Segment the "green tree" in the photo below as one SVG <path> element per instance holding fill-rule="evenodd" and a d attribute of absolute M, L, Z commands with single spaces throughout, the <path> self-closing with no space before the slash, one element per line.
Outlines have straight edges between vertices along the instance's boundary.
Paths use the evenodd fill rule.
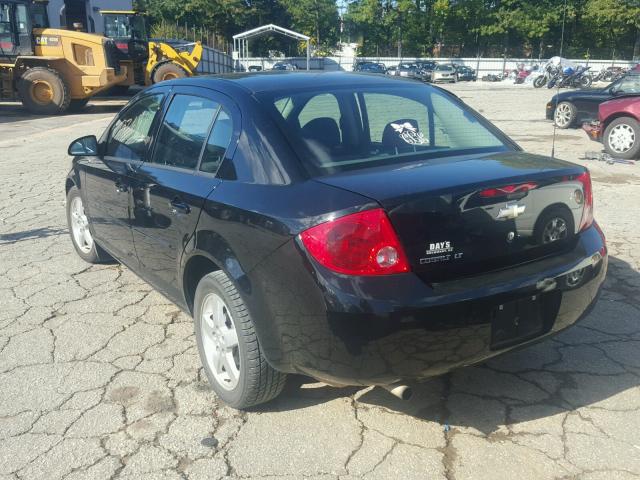
<path fill-rule="evenodd" d="M 292 29 L 313 37 L 317 47 L 325 47 L 334 46 L 337 40 L 339 21 L 337 7 L 334 0 L 281 0 L 282 4 L 292 19 Z"/>

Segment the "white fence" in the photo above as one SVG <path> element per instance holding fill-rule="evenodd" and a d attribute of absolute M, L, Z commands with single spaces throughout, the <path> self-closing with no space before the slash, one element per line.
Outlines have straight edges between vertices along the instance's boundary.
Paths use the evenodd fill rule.
<path fill-rule="evenodd" d="M 468 66 L 476 70 L 479 77 L 490 73 L 497 74 L 505 70 L 512 70 L 522 63 L 526 65 L 543 65 L 547 60 L 508 58 L 428 58 L 406 57 L 312 57 L 310 61 L 310 68 L 314 70 L 337 71 L 351 71 L 356 62 L 367 61 L 382 63 L 387 67 L 394 66 L 401 62 L 425 61 L 430 60 L 442 63 L 447 63 L 451 62 Z M 284 61 L 295 64 L 300 71 L 306 69 L 306 57 L 272 58 L 265 58 L 255 57 L 244 60 L 242 65 L 237 65 L 237 70 L 243 70 L 245 66 L 258 66 L 265 70 L 270 70 L 275 62 Z M 570 60 L 577 64 L 590 66 L 593 71 L 597 71 L 610 66 L 631 67 L 635 62 L 624 61 L 572 59 Z"/>

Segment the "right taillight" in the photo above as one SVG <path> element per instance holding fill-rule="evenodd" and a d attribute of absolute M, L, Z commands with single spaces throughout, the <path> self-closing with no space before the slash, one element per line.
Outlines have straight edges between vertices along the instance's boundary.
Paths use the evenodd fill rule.
<path fill-rule="evenodd" d="M 576 176 L 576 180 L 582 184 L 582 190 L 583 198 L 581 199 L 584 203 L 582 216 L 579 231 L 581 231 L 591 226 L 593 222 L 593 202 L 592 185 L 590 175 L 588 171 Z"/>

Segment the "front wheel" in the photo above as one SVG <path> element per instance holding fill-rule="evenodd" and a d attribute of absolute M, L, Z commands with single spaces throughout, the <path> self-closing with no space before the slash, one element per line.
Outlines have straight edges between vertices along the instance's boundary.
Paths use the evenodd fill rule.
<path fill-rule="evenodd" d="M 262 352 L 254 327 L 252 318 L 233 282 L 221 271 L 215 271 L 202 278 L 197 287 L 194 300 L 194 319 L 196 340 L 202 364 L 207 377 L 213 389 L 220 399 L 233 408 L 242 409 L 266 402 L 278 396 L 285 385 L 286 375 L 273 369 L 267 362 Z"/>
<path fill-rule="evenodd" d="M 637 159 L 640 155 L 640 125 L 635 119 L 628 117 L 621 117 L 616 119 L 606 127 L 603 137 L 603 141 L 606 152 L 615 157 L 626 159 Z"/>
<path fill-rule="evenodd" d="M 66 204 L 67 222 L 73 245 L 76 251 L 81 258 L 87 262 L 94 264 L 112 261 L 112 259 L 94 240 L 89 227 L 89 222 L 85 212 L 82 197 L 78 188 L 74 186 L 69 191 L 67 195 Z"/>
<path fill-rule="evenodd" d="M 156 68 L 152 75 L 152 82 L 155 84 L 163 81 L 186 77 L 187 73 L 183 68 L 176 64 L 172 62 L 168 62 L 162 64 Z"/>
<path fill-rule="evenodd" d="M 592 82 L 592 78 L 589 76 L 582 76 L 579 82 L 579 86 L 583 88 L 587 88 L 591 86 Z"/>
<path fill-rule="evenodd" d="M 545 76 L 544 75 L 540 75 L 534 80 L 533 85 L 536 88 L 541 88 L 546 84 L 547 80 Z"/>
<path fill-rule="evenodd" d="M 566 129 L 572 126 L 576 119 L 577 113 L 577 109 L 572 103 L 568 102 L 562 102 L 557 105 L 554 116 L 554 120 L 557 127 L 561 129 Z"/>
<path fill-rule="evenodd" d="M 24 106 L 33 113 L 47 115 L 54 115 L 64 113 L 69 106 L 71 100 L 69 89 L 63 78 L 59 72 L 51 68 L 45 67 L 34 67 L 29 69 L 18 78 L 17 83 L 17 91 Z"/>

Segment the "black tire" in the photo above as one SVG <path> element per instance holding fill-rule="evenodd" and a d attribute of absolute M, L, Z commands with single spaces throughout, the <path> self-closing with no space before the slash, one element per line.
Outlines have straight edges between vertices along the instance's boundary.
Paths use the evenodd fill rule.
<path fill-rule="evenodd" d="M 243 409 L 270 401 L 281 393 L 286 381 L 286 374 L 277 371 L 268 364 L 261 350 L 255 330 L 251 315 L 234 284 L 224 272 L 217 271 L 208 274 L 201 279 L 196 290 L 194 300 L 194 323 L 197 345 L 204 371 L 213 389 L 220 399 L 230 406 L 237 409 Z M 235 388 L 229 390 L 218 382 L 210 366 L 204 349 L 202 329 L 204 301 L 209 293 L 217 294 L 224 302 L 229 310 L 238 338 L 239 379 Z"/>
<path fill-rule="evenodd" d="M 580 87 L 585 88 L 587 88 L 591 86 L 593 80 L 592 79 L 590 76 L 582 76 L 579 82 Z"/>
<path fill-rule="evenodd" d="M 24 106 L 33 113 L 45 115 L 54 115 L 64 113 L 68 108 L 71 100 L 70 96 L 69 89 L 61 75 L 56 70 L 46 67 L 32 67 L 25 72 L 17 79 L 17 88 L 19 96 Z"/>
<path fill-rule="evenodd" d="M 92 264 L 109 263 L 114 262 L 113 258 L 94 241 L 92 243 L 92 248 L 88 251 L 84 251 L 79 244 L 78 244 L 73 232 L 71 207 L 75 198 L 79 198 L 82 199 L 79 189 L 74 185 L 67 194 L 66 201 L 66 211 L 68 228 L 74 248 L 80 257 L 85 261 Z"/>
<path fill-rule="evenodd" d="M 640 157 L 640 124 L 634 119 L 630 117 L 619 117 L 610 123 L 605 129 L 602 141 L 606 152 L 614 157 L 625 159 L 636 159 Z M 612 133 L 617 130 L 624 130 L 633 136 L 633 143 L 629 149 L 625 150 L 621 149 L 619 144 L 612 144 Z"/>
<path fill-rule="evenodd" d="M 554 111 L 554 122 L 557 127 L 561 129 L 567 129 L 571 127 L 575 124 L 577 115 L 577 109 L 573 103 L 569 102 L 560 102 L 556 107 Z"/>
<path fill-rule="evenodd" d="M 162 64 L 155 69 L 152 75 L 152 82 L 155 84 L 164 81 L 178 78 L 182 78 L 187 76 L 187 72 L 183 68 L 176 64 L 172 62 L 168 62 Z"/>
<path fill-rule="evenodd" d="M 89 98 L 84 98 L 86 99 L 72 99 L 69 104 L 68 111 L 74 112 L 78 112 L 82 110 L 88 104 L 89 100 Z"/>
<path fill-rule="evenodd" d="M 546 76 L 544 75 L 540 75 L 534 80 L 533 84 L 534 88 L 542 88 L 547 82 Z"/>

